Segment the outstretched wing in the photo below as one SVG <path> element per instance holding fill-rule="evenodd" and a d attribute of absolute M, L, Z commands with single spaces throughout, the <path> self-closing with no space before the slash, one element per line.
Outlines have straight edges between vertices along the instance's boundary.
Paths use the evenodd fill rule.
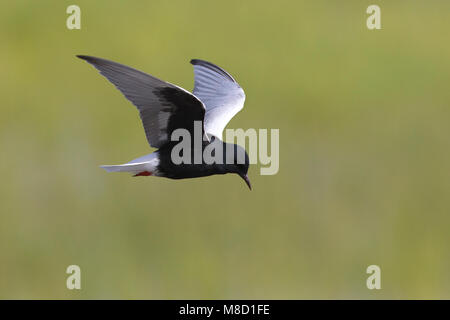
<path fill-rule="evenodd" d="M 159 148 L 169 141 L 172 133 L 175 129 L 182 128 L 187 129 L 193 136 L 194 130 L 194 121 L 203 121 L 205 114 L 205 108 L 203 104 L 199 99 L 189 92 L 177 86 L 161 80 L 142 72 L 124 65 L 104 59 L 88 56 L 78 55 L 78 57 L 93 65 L 104 76 L 120 90 L 126 98 L 132 102 L 138 109 L 145 131 L 147 139 L 150 145 L 155 148 Z"/>
<path fill-rule="evenodd" d="M 243 90 L 231 75 L 219 67 L 211 63 L 202 60 L 194 59 L 190 61 L 194 68 L 194 72 L 195 78 L 193 94 L 203 102 L 206 108 L 206 112 L 205 116 L 204 125 L 207 135 L 214 135 L 222 140 L 222 132 L 228 123 L 243 107 L 245 99 L 245 95 Z"/>

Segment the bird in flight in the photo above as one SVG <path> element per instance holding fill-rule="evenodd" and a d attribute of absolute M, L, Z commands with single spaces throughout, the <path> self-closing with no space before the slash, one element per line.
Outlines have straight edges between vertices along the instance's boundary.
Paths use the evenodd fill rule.
<path fill-rule="evenodd" d="M 230 173 L 238 174 L 246 183 L 251 191 L 251 185 L 248 177 L 249 159 L 245 149 L 238 145 L 222 142 L 222 133 L 227 124 L 243 107 L 245 99 L 244 91 L 230 74 L 221 68 L 207 61 L 196 59 L 191 60 L 194 70 L 194 86 L 193 94 L 180 87 L 130 67 L 105 59 L 82 55 L 76 55 L 92 65 L 118 89 L 130 101 L 136 106 L 139 112 L 148 142 L 151 147 L 158 148 L 155 152 L 138 158 L 124 164 L 100 166 L 109 172 L 128 172 L 136 176 L 155 176 L 176 179 L 191 178 Z M 213 150 L 211 154 L 222 161 L 209 161 L 203 157 L 199 161 L 174 161 L 175 150 L 179 150 L 179 141 L 172 139 L 172 133 L 178 129 L 183 129 L 195 138 L 196 124 L 200 124 L 201 142 L 190 140 L 189 145 L 191 150 L 182 150 L 179 154 L 186 155 L 191 160 L 197 155 L 208 149 Z"/>

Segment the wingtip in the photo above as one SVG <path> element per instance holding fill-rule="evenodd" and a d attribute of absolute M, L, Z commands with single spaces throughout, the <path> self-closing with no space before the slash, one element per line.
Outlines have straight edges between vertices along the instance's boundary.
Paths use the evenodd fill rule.
<path fill-rule="evenodd" d="M 210 62 L 204 60 L 198 59 L 191 59 L 190 63 L 195 66 L 196 65 L 202 66 L 209 69 L 214 71 L 230 79 L 231 81 L 236 82 L 234 78 L 226 71 L 222 68 Z"/>
<path fill-rule="evenodd" d="M 90 56 L 84 55 L 76 55 L 77 58 L 84 60 L 89 62 L 90 61 L 94 60 L 95 58 Z"/>
<path fill-rule="evenodd" d="M 199 59 L 191 59 L 190 62 L 192 65 L 197 65 L 210 66 L 219 68 L 221 68 L 217 66 L 212 63 L 205 60 Z"/>

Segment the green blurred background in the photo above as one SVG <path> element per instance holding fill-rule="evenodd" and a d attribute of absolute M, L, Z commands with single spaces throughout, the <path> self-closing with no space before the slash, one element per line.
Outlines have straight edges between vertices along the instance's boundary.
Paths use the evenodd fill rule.
<path fill-rule="evenodd" d="M 62 298 L 213 299 L 450 298 L 450 88 L 450 1 L 226 1 L 25 1 L 2 1 L 0 13 L 0 155 L 0 298 Z M 136 109 L 88 64 L 75 58 L 75 54 L 93 55 L 124 63 L 191 90 L 194 82 L 190 58 L 203 58 L 224 67 L 237 79 L 247 94 L 246 106 L 227 128 L 280 128 L 280 171 L 274 176 L 260 176 L 258 165 L 249 169 L 254 189 L 251 193 L 236 175 L 179 181 L 157 178 L 132 178 L 126 174 L 107 174 L 98 165 L 122 163 L 150 152 Z M 73 263 L 82 267 L 82 290 L 67 290 L 65 269 Z M 66 29 L 66 8 L 73 3 L 81 7 L 82 30 Z M 371 3 L 380 5 L 382 30 L 367 30 L 366 9 Z M 373 263 L 381 267 L 381 290 L 366 289 L 366 268 Z"/>

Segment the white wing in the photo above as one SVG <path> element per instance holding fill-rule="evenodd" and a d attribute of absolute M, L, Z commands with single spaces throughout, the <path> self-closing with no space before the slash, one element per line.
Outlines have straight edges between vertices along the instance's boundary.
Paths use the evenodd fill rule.
<path fill-rule="evenodd" d="M 202 60 L 194 59 L 190 61 L 194 68 L 195 80 L 193 94 L 202 101 L 206 109 L 204 124 L 206 133 L 210 136 L 213 135 L 221 139 L 223 130 L 231 119 L 243 108 L 245 99 L 244 91 L 229 73 L 214 64 Z"/>

